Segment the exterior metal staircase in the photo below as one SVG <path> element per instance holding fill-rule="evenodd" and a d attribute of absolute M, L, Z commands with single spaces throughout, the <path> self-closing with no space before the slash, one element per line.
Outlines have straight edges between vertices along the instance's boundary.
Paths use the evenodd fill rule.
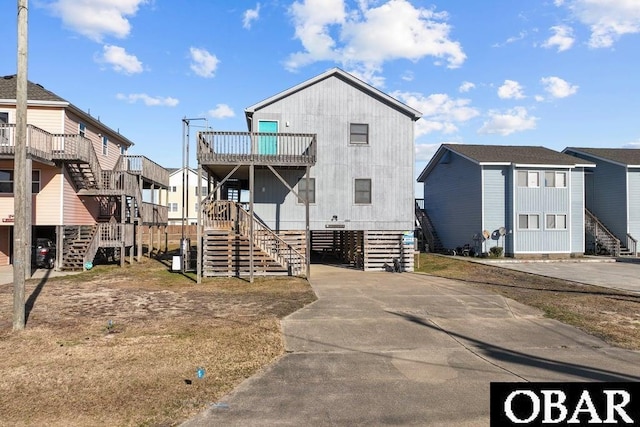
<path fill-rule="evenodd" d="M 425 199 L 417 199 L 415 203 L 415 212 L 416 220 L 419 225 L 419 229 L 418 229 L 421 239 L 424 243 L 425 250 L 434 253 L 442 252 L 444 249 L 434 227 L 423 206 L 419 205 L 421 200 L 423 204 Z"/>
<path fill-rule="evenodd" d="M 593 237 L 595 244 L 595 255 L 607 253 L 612 256 L 618 257 L 618 256 L 631 254 L 630 253 L 629 249 L 621 245 L 620 239 L 619 239 L 591 212 L 587 209 L 585 209 L 585 232 Z"/>
<path fill-rule="evenodd" d="M 290 244 L 285 241 L 256 217 L 251 217 L 241 204 L 231 201 L 216 201 L 208 199 L 202 203 L 204 228 L 203 275 L 244 275 L 250 273 L 249 264 L 249 257 L 250 245 L 253 245 L 254 265 L 254 274 L 274 275 L 278 274 L 299 275 L 304 273 L 306 266 L 306 256 Z M 253 239 L 251 239 L 251 223 L 253 223 Z"/>

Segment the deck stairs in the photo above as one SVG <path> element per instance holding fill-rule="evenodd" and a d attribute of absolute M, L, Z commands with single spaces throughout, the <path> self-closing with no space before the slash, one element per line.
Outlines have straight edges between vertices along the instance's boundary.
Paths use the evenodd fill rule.
<path fill-rule="evenodd" d="M 203 276 L 241 276 L 250 274 L 250 249 L 253 244 L 253 253 L 254 275 L 300 275 L 304 273 L 306 266 L 306 256 L 273 231 L 257 218 L 253 217 L 243 208 L 242 204 L 231 201 L 215 201 L 208 198 L 203 204 L 203 221 L 204 227 L 203 240 Z M 251 224 L 253 224 L 253 239 L 251 239 Z"/>
<path fill-rule="evenodd" d="M 415 213 L 417 225 L 419 226 L 418 231 L 418 238 L 423 242 L 424 249 L 433 253 L 441 253 L 444 249 L 433 224 L 425 211 L 416 200 L 415 207 Z"/>
<path fill-rule="evenodd" d="M 96 236 L 98 227 L 97 225 L 82 225 L 80 226 L 64 226 L 64 240 L 62 261 L 61 270 L 66 271 L 76 271 L 84 269 L 84 265 L 87 259 L 93 260 L 97 251 L 96 247 L 92 254 L 88 252 Z"/>

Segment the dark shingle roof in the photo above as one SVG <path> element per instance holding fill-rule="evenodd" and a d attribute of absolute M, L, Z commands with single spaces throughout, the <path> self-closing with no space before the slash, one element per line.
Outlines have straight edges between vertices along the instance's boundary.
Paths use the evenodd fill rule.
<path fill-rule="evenodd" d="M 565 151 L 581 152 L 589 155 L 625 165 L 640 165 L 640 149 L 624 148 L 592 148 L 568 147 Z"/>
<path fill-rule="evenodd" d="M 40 85 L 29 81 L 27 85 L 27 98 L 32 101 L 46 101 L 67 102 L 67 101 Z M 17 80 L 15 75 L 0 77 L 0 99 L 15 100 L 16 98 Z"/>
<path fill-rule="evenodd" d="M 505 146 L 483 145 L 445 144 L 443 145 L 450 150 L 466 157 L 479 163 L 500 163 L 554 165 L 575 165 L 583 162 L 572 156 L 565 154 L 540 146 Z"/>

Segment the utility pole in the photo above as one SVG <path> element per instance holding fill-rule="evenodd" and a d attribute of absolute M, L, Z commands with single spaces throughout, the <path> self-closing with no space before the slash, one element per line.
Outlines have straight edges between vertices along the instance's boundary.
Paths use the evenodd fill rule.
<path fill-rule="evenodd" d="M 27 122 L 27 63 L 28 41 L 27 35 L 28 31 L 28 0 L 18 0 L 18 28 L 16 110 L 15 154 L 14 165 L 14 263 L 13 267 L 14 297 L 13 331 L 23 330 L 25 326 L 25 279 L 28 266 L 26 265 L 27 251 L 30 247 L 28 227 L 31 227 L 25 213 L 28 208 L 27 197 L 31 197 L 31 190 L 26 188 L 26 144 Z"/>

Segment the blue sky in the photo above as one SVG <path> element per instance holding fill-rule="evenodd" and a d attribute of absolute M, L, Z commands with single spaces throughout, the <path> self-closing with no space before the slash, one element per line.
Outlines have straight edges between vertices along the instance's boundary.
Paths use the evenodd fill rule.
<path fill-rule="evenodd" d="M 441 143 L 540 145 L 559 150 L 569 146 L 614 147 L 640 147 L 640 0 L 523 0 L 519 1 L 325 0 L 228 1 L 202 0 L 29 0 L 29 80 L 41 84 L 125 135 L 136 144 L 130 153 L 143 154 L 169 168 L 182 165 L 182 117 L 208 119 L 193 123 L 192 136 L 205 124 L 217 130 L 246 130 L 243 109 L 337 65 L 425 114 L 416 124 L 416 176 Z M 5 2 L 4 25 L 0 26 L 0 75 L 16 73 L 16 36 L 15 3 Z"/>

